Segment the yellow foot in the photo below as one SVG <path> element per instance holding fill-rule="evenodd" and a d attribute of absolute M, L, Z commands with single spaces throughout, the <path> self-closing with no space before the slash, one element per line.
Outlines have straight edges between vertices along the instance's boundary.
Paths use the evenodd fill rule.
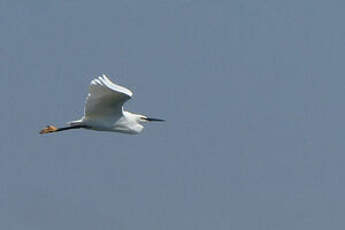
<path fill-rule="evenodd" d="M 40 134 L 43 134 L 55 132 L 58 130 L 57 127 L 50 125 L 48 125 L 48 126 L 40 131 Z"/>

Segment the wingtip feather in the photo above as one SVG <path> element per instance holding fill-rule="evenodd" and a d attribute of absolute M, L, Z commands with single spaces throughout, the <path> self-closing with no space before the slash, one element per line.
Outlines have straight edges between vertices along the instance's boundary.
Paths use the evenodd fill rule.
<path fill-rule="evenodd" d="M 103 73 L 101 75 L 91 81 L 91 85 L 100 86 L 105 86 L 108 88 L 115 90 L 117 90 L 123 93 L 129 95 L 127 96 L 131 97 L 133 96 L 133 92 L 130 90 L 122 86 L 118 85 L 111 81 L 109 77 Z"/>

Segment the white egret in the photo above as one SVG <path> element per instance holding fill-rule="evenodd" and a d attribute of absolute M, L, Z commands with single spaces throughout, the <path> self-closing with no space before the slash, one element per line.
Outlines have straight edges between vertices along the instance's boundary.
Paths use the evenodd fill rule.
<path fill-rule="evenodd" d="M 72 129 L 79 129 L 81 128 L 100 131 L 108 131 L 125 133 L 130 134 L 139 134 L 144 128 L 140 123 L 152 121 L 164 121 L 163 119 L 151 118 L 143 115 L 131 113 L 123 109 L 123 104 L 132 97 L 133 93 L 128 89 L 113 83 L 105 74 L 91 81 L 89 88 L 89 92 L 86 101 L 84 109 L 84 116 L 79 120 L 68 122 L 69 126 L 60 128 L 50 125 L 40 131 L 40 134 L 43 134 L 62 131 Z"/>

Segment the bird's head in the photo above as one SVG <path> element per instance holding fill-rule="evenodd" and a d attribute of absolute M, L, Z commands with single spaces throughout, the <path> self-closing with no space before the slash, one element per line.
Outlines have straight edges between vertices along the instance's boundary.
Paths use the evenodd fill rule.
<path fill-rule="evenodd" d="M 153 121 L 157 121 L 161 122 L 166 120 L 155 118 L 150 117 L 140 114 L 131 113 L 127 111 L 123 111 L 124 116 L 128 118 L 127 119 L 134 121 L 137 123 L 144 123 Z"/>
<path fill-rule="evenodd" d="M 155 121 L 160 122 L 166 121 L 165 120 L 157 118 L 148 117 L 143 115 L 138 115 L 138 122 L 142 122 L 142 123 Z"/>

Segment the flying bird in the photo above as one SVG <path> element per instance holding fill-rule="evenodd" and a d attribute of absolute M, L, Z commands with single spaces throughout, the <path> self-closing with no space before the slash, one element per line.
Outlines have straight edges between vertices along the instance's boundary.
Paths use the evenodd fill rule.
<path fill-rule="evenodd" d="M 73 129 L 80 129 L 80 128 L 99 131 L 107 131 L 124 133 L 129 134 L 138 134 L 143 131 L 143 127 L 142 123 L 153 121 L 165 121 L 161 119 L 148 117 L 143 115 L 129 112 L 124 110 L 123 106 L 125 102 L 132 98 L 133 93 L 128 89 L 112 82 L 107 76 L 103 74 L 90 82 L 89 91 L 84 108 L 84 116 L 79 120 L 73 121 L 66 123 L 70 126 L 60 128 L 50 125 L 40 131 L 40 134 L 44 134 L 56 132 Z"/>

